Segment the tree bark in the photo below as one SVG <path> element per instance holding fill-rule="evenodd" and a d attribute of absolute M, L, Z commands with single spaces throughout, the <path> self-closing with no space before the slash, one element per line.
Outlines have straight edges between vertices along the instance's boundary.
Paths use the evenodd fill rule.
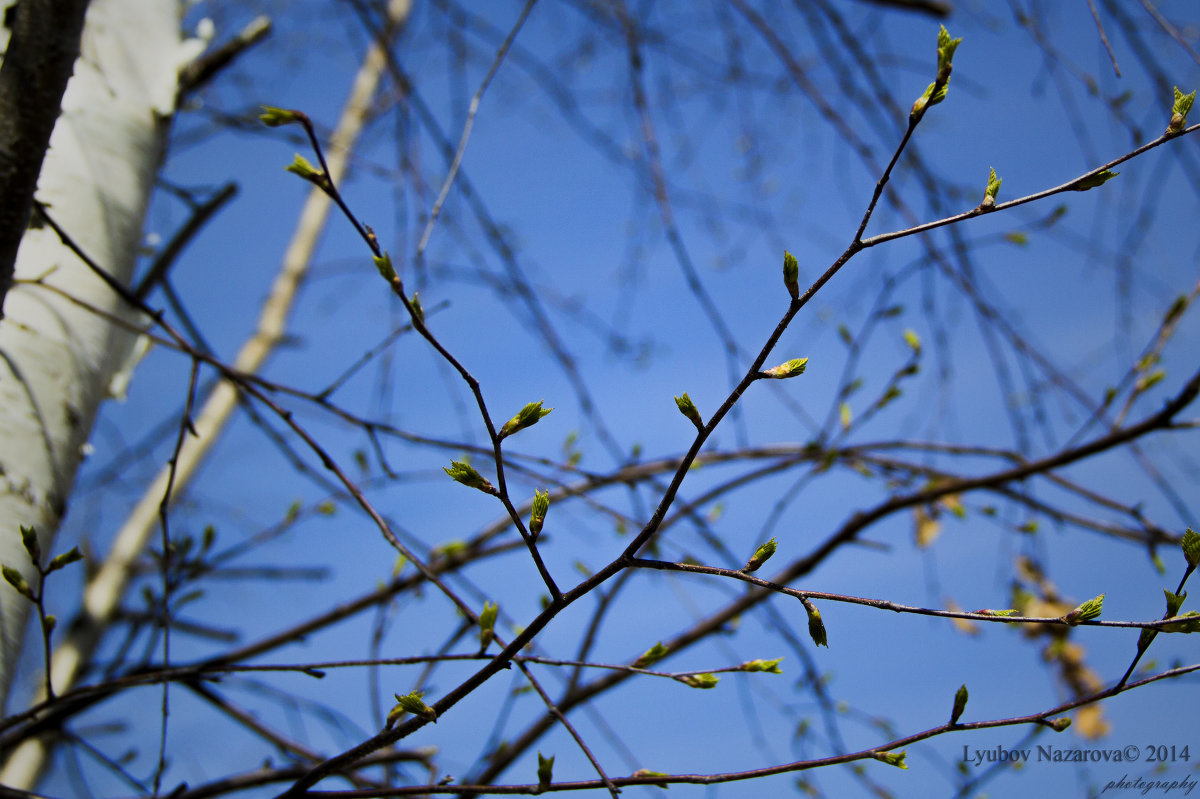
<path fill-rule="evenodd" d="M 15 262 L 16 283 L 7 294 L 0 338 L 0 562 L 18 568 L 35 587 L 37 576 L 21 543 L 20 526 L 35 528 L 45 559 L 53 554 L 53 544 L 99 404 L 126 363 L 133 337 L 102 314 L 136 321 L 132 310 L 46 227 L 29 229 L 25 230 Z M 180 8 L 175 0 L 94 0 L 87 12 L 79 62 L 62 98 L 62 113 L 54 127 L 37 182 L 38 199 L 89 256 L 119 282 L 130 284 L 148 199 L 162 157 L 168 120 L 174 109 L 177 70 L 187 55 L 179 35 Z M 30 605 L 6 584 L 0 584 L 0 712 L 5 704 Z M 45 81 L 35 62 L 24 67 L 26 79 L 41 86 Z M 0 159 L 11 168 L 26 155 L 0 148 Z M 15 35 L 3 68 L 14 67 L 20 56 Z M 20 5 L 49 9 L 71 4 L 21 0 Z"/>
<path fill-rule="evenodd" d="M 80 41 L 88 0 L 24 0 L 8 7 L 4 17 L 12 23 L 7 50 L 0 68 L 0 185 L 3 189 L 0 193 L 0 315 L 2 319 L 5 298 L 12 284 L 17 251 L 30 219 L 34 193 L 53 129 L 60 112 L 63 94 L 80 52 Z"/>

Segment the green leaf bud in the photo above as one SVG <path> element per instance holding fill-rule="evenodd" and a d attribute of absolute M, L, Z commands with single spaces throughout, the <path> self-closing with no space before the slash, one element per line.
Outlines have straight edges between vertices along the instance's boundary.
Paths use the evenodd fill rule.
<path fill-rule="evenodd" d="M 549 506 L 549 491 L 535 490 L 535 496 L 532 505 L 529 527 L 530 533 L 536 537 L 541 532 Z"/>
<path fill-rule="evenodd" d="M 495 494 L 496 490 L 492 484 L 475 470 L 469 463 L 460 461 L 452 461 L 452 468 L 443 467 L 444 471 L 457 482 L 490 494 Z"/>
<path fill-rule="evenodd" d="M 828 648 L 827 636 L 827 632 L 822 620 L 821 615 L 817 607 L 809 599 L 801 599 L 808 616 L 808 624 L 810 636 L 817 647 L 824 646 Z"/>
<path fill-rule="evenodd" d="M 1174 87 L 1174 100 L 1170 122 L 1167 129 L 1167 134 L 1174 134 L 1183 130 L 1187 122 L 1187 116 L 1193 104 L 1196 92 L 1193 90 L 1190 94 L 1184 95 L 1179 88 Z"/>
<path fill-rule="evenodd" d="M 785 285 L 791 298 L 795 300 L 799 298 L 798 267 L 798 262 L 794 255 L 785 250 L 784 259 L 783 273 Z"/>
<path fill-rule="evenodd" d="M 1160 382 L 1166 377 L 1166 373 L 1164 369 L 1157 369 L 1149 373 L 1142 375 L 1136 380 L 1133 393 L 1138 394 L 1148 390 Z"/>
<path fill-rule="evenodd" d="M 419 298 L 419 292 L 414 292 L 410 300 L 410 305 L 412 309 L 412 314 L 416 321 L 424 325 L 425 319 L 425 314 Z"/>
<path fill-rule="evenodd" d="M 76 546 L 70 550 L 54 557 L 49 564 L 46 569 L 47 574 L 51 573 L 71 564 L 84 559 L 83 555 Z"/>
<path fill-rule="evenodd" d="M 639 769 L 630 776 L 633 778 L 666 778 L 670 776 L 665 773 L 646 769 Z M 669 786 L 659 783 L 652 782 L 648 783 L 662 788 L 667 789 Z"/>
<path fill-rule="evenodd" d="M 1166 617 L 1172 617 L 1177 615 L 1186 597 L 1186 593 L 1182 594 L 1175 594 L 1165 589 L 1164 592 L 1167 607 L 1166 612 Z"/>
<path fill-rule="evenodd" d="M 503 438 L 535 424 L 542 418 L 549 414 L 553 409 L 542 409 L 542 401 L 526 404 L 518 413 L 503 425 L 499 433 L 499 437 Z"/>
<path fill-rule="evenodd" d="M 920 337 L 916 332 L 910 329 L 905 329 L 903 333 L 903 337 L 907 345 L 912 349 L 914 354 L 918 354 L 921 352 L 922 344 Z"/>
<path fill-rule="evenodd" d="M 298 154 L 295 154 L 293 163 L 285 167 L 285 171 L 290 172 L 318 185 L 322 185 L 325 178 L 324 173 L 313 165 L 302 156 Z"/>
<path fill-rule="evenodd" d="M 1181 546 L 1189 567 L 1194 568 L 1200 564 L 1200 534 L 1195 533 L 1189 526 L 1182 537 Z"/>
<path fill-rule="evenodd" d="M 1002 183 L 1002 179 L 998 178 L 995 172 L 994 168 L 991 168 L 985 191 L 985 196 L 982 202 L 981 207 L 986 210 L 990 210 L 994 208 L 997 195 Z"/>
<path fill-rule="evenodd" d="M 952 39 L 945 28 L 941 25 L 937 39 L 938 70 L 935 81 L 929 85 L 920 97 L 914 103 L 910 111 L 910 125 L 919 120 L 930 106 L 940 103 L 945 99 L 951 74 L 953 69 L 952 62 L 953 56 L 962 39 Z"/>
<path fill-rule="evenodd" d="M 903 769 L 909 769 L 905 761 L 906 757 L 906 752 L 902 751 L 897 753 L 887 752 L 873 752 L 872 756 L 881 762 Z"/>
<path fill-rule="evenodd" d="M 1164 315 L 1163 326 L 1167 326 L 1173 324 L 1186 309 L 1189 303 L 1189 297 L 1181 294 L 1176 297 Z"/>
<path fill-rule="evenodd" d="M 1067 614 L 1063 618 L 1067 623 L 1073 625 L 1083 621 L 1092 620 L 1100 617 L 1104 600 L 1105 594 L 1101 594 L 1091 599 L 1086 601 Z"/>
<path fill-rule="evenodd" d="M 777 547 L 776 539 L 773 537 L 766 542 L 758 547 L 752 556 L 742 569 L 741 571 L 745 573 L 752 573 L 762 566 L 775 552 Z"/>
<path fill-rule="evenodd" d="M 952 60 L 957 48 L 962 43 L 962 38 L 952 39 L 950 35 L 944 26 L 940 26 L 937 39 L 938 73 L 939 79 L 945 72 L 947 81 L 949 77 L 949 73 L 952 69 Z"/>
<path fill-rule="evenodd" d="M 35 566 L 40 565 L 41 559 L 41 552 L 40 547 L 34 527 L 27 527 L 23 525 L 19 527 L 23 545 L 30 557 L 31 561 Z"/>
<path fill-rule="evenodd" d="M 494 638 L 494 629 L 498 614 L 498 605 L 489 601 L 485 602 L 485 606 L 479 616 L 479 625 L 480 629 L 479 636 L 481 644 L 481 652 L 486 650 Z"/>
<path fill-rule="evenodd" d="M 741 671 L 750 672 L 762 672 L 774 674 L 783 674 L 778 664 L 783 660 L 782 656 L 781 658 L 769 660 L 760 659 L 744 662 L 739 667 Z"/>
<path fill-rule="evenodd" d="M 703 429 L 704 423 L 700 413 L 694 403 L 686 392 L 681 396 L 674 397 L 675 401 L 680 412 L 694 424 L 698 429 Z"/>
<path fill-rule="evenodd" d="M 295 123 L 301 123 L 307 119 L 306 115 L 300 111 L 268 106 L 262 106 L 264 112 L 259 115 L 259 119 L 265 126 L 274 127 Z"/>
<path fill-rule="evenodd" d="M 1120 174 L 1106 169 L 1098 173 L 1085 176 L 1074 183 L 1070 188 L 1075 191 L 1086 191 L 1100 186 Z"/>
<path fill-rule="evenodd" d="M 720 679 L 711 673 L 703 673 L 692 675 L 683 675 L 675 677 L 676 680 L 694 688 L 707 690 L 715 688 Z"/>
<path fill-rule="evenodd" d="M 377 269 L 382 277 L 390 284 L 397 279 L 397 274 L 392 263 L 389 253 L 385 252 L 379 256 L 373 256 L 373 260 Z"/>
<path fill-rule="evenodd" d="M 388 724 L 386 728 L 390 728 L 403 713 L 410 713 L 420 718 L 436 723 L 437 717 L 436 712 L 422 701 L 423 691 L 414 691 L 404 695 L 394 694 L 397 704 L 388 715 Z"/>
<path fill-rule="evenodd" d="M 1052 729 L 1053 731 L 1061 733 L 1071 726 L 1071 719 L 1068 717 L 1061 717 L 1056 719 L 1045 721 L 1045 725 Z"/>
<path fill-rule="evenodd" d="M 968 700 L 968 691 L 964 683 L 956 692 L 953 704 L 952 712 L 950 720 L 951 725 L 956 724 L 964 711 Z"/>
<path fill-rule="evenodd" d="M 760 373 L 761 376 L 774 379 L 787 379 L 801 374 L 805 371 L 808 360 L 807 356 L 806 358 L 802 358 L 792 359 L 784 363 Z"/>
<path fill-rule="evenodd" d="M 538 751 L 538 766 L 537 770 L 538 784 L 538 792 L 546 791 L 550 786 L 552 782 L 552 772 L 555 758 L 553 756 L 546 758 Z"/>
<path fill-rule="evenodd" d="M 34 600 L 34 596 L 30 587 L 21 573 L 16 569 L 7 565 L 1 565 L 0 571 L 7 582 L 19 593 L 32 601 Z"/>
<path fill-rule="evenodd" d="M 670 650 L 660 641 L 637 658 L 633 664 L 635 668 L 644 669 L 666 656 Z"/>

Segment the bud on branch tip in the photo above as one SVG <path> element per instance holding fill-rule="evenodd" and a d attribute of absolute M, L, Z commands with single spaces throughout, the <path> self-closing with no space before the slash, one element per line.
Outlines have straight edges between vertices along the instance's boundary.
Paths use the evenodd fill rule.
<path fill-rule="evenodd" d="M 681 396 L 674 397 L 675 401 L 680 412 L 694 424 L 698 429 L 702 429 L 704 425 L 701 415 L 694 403 L 686 392 Z"/>
<path fill-rule="evenodd" d="M 962 39 L 952 39 L 944 26 L 940 26 L 937 42 L 938 67 L 935 82 L 931 83 L 913 105 L 910 114 L 910 124 L 914 123 L 920 119 L 929 106 L 935 105 L 943 101 L 946 96 L 951 73 L 953 68 L 952 61 L 955 52 Z"/>
<path fill-rule="evenodd" d="M 502 438 L 534 425 L 542 418 L 549 414 L 553 409 L 542 409 L 542 401 L 526 404 L 518 413 L 504 424 L 499 432 L 499 437 Z"/>
<path fill-rule="evenodd" d="M 1181 547 L 1190 570 L 1200 564 L 1200 534 L 1195 533 L 1189 526 L 1183 536 L 1181 543 Z"/>
<path fill-rule="evenodd" d="M 259 115 L 260 122 L 269 127 L 278 127 L 284 125 L 295 123 L 302 123 L 307 120 L 306 115 L 299 111 L 268 106 L 262 106 L 264 112 Z"/>

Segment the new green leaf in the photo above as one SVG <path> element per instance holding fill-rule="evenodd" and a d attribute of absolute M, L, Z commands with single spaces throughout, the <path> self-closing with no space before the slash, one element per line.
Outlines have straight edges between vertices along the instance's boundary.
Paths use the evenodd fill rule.
<path fill-rule="evenodd" d="M 450 468 L 443 467 L 444 471 L 457 482 L 490 494 L 495 494 L 496 490 L 492 484 L 475 470 L 468 462 L 453 461 Z"/>
<path fill-rule="evenodd" d="M 1174 87 L 1174 100 L 1171 117 L 1167 132 L 1171 134 L 1180 132 L 1187 124 L 1187 116 L 1193 104 L 1196 92 L 1194 90 L 1188 94 L 1183 94 L 1179 88 Z"/>
<path fill-rule="evenodd" d="M 768 660 L 758 659 L 742 663 L 739 667 L 741 671 L 750 672 L 763 672 L 775 674 L 782 674 L 779 664 L 783 658 Z"/>
<path fill-rule="evenodd" d="M 424 692 L 414 691 L 404 695 L 394 694 L 397 703 L 388 716 L 388 729 L 392 726 L 399 717 L 405 713 L 410 713 L 420 718 L 436 723 L 437 715 L 433 709 L 424 703 L 422 699 Z"/>
<path fill-rule="evenodd" d="M 710 689 L 715 688 L 720 679 L 711 673 L 703 673 L 701 674 L 675 676 L 675 679 L 691 687 L 699 689 Z"/>
<path fill-rule="evenodd" d="M 552 774 L 555 757 L 544 757 L 539 750 L 538 755 L 538 766 L 537 770 L 538 784 L 538 791 L 541 792 L 548 789 L 552 781 Z"/>
<path fill-rule="evenodd" d="M 920 119 L 928 108 L 941 102 L 945 99 L 951 74 L 953 67 L 952 62 L 953 56 L 962 39 L 952 39 L 944 26 L 940 26 L 937 42 L 938 69 L 935 81 L 931 83 L 913 105 L 910 114 L 910 125 Z"/>
<path fill-rule="evenodd" d="M 906 757 L 906 752 L 902 751 L 897 753 L 887 752 L 876 752 L 872 753 L 874 758 L 889 765 L 904 769 L 908 768 L 905 761 Z"/>
<path fill-rule="evenodd" d="M 941 78 L 945 72 L 945 80 L 949 80 L 949 74 L 952 69 L 952 60 L 957 48 L 962 43 L 962 38 L 952 39 L 950 35 L 944 26 L 940 26 L 937 41 L 938 67 L 938 77 Z"/>
<path fill-rule="evenodd" d="M 262 106 L 264 112 L 259 115 L 259 119 L 265 126 L 272 127 L 276 127 L 293 123 L 300 123 L 307 119 L 306 115 L 299 111 L 268 106 Z"/>
<path fill-rule="evenodd" d="M 532 505 L 529 528 L 531 534 L 537 536 L 542 530 L 549 506 L 549 491 L 535 490 L 535 496 Z"/>
<path fill-rule="evenodd" d="M 680 412 L 694 424 L 698 429 L 702 429 L 704 425 L 702 416 L 686 391 L 680 396 L 673 397 Z"/>
<path fill-rule="evenodd" d="M 761 373 L 763 376 L 774 379 L 787 379 L 801 374 L 805 371 L 808 360 L 808 357 L 804 358 L 792 359 L 786 362 Z"/>
<path fill-rule="evenodd" d="M 1002 183 L 1002 179 L 998 178 L 995 172 L 994 168 L 991 168 L 985 191 L 985 196 L 981 206 L 985 209 L 990 209 L 994 207 L 997 195 Z"/>
<path fill-rule="evenodd" d="M 534 425 L 554 409 L 542 409 L 542 401 L 527 403 L 518 413 L 504 424 L 499 433 L 499 437 L 502 438 Z"/>
<path fill-rule="evenodd" d="M 634 668 L 646 668 L 666 656 L 670 650 L 660 641 L 637 658 L 633 664 Z"/>
<path fill-rule="evenodd" d="M 1189 567 L 1194 569 L 1198 565 L 1200 565 L 1200 534 L 1195 533 L 1189 526 L 1182 537 L 1181 546 Z"/>
<path fill-rule="evenodd" d="M 322 172 L 299 154 L 295 154 L 293 163 L 285 167 L 285 171 L 290 172 L 312 182 L 320 184 L 324 178 L 324 173 Z"/>
<path fill-rule="evenodd" d="M 777 547 L 776 539 L 773 537 L 766 542 L 758 547 L 752 556 L 742 569 L 741 571 L 745 573 L 752 573 L 762 566 L 775 552 Z"/>
<path fill-rule="evenodd" d="M 1105 593 L 1086 601 L 1063 617 L 1067 623 L 1073 625 L 1083 621 L 1092 620 L 1098 618 L 1101 614 Z"/>

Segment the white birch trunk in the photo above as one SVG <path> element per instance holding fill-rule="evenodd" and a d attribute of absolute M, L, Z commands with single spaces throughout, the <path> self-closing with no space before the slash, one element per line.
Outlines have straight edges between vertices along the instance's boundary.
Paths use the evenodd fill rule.
<path fill-rule="evenodd" d="M 17 284 L 8 296 L 0 329 L 0 562 L 19 568 L 33 586 L 37 583 L 19 534 L 20 526 L 36 528 L 45 558 L 49 556 L 98 407 L 130 352 L 131 336 L 108 320 L 47 288 L 52 286 L 92 307 L 131 320 L 131 310 L 46 228 L 29 230 L 23 238 L 16 264 L 16 280 L 39 280 L 46 285 Z M 149 194 L 161 161 L 169 118 L 174 109 L 178 68 L 195 49 L 180 42 L 180 5 L 174 0 L 92 0 L 86 19 L 80 56 L 63 98 L 63 112 L 54 129 L 35 195 L 85 252 L 126 286 L 132 274 Z M 21 647 L 30 604 L 4 583 L 0 587 L 0 712 L 4 706 Z"/>

